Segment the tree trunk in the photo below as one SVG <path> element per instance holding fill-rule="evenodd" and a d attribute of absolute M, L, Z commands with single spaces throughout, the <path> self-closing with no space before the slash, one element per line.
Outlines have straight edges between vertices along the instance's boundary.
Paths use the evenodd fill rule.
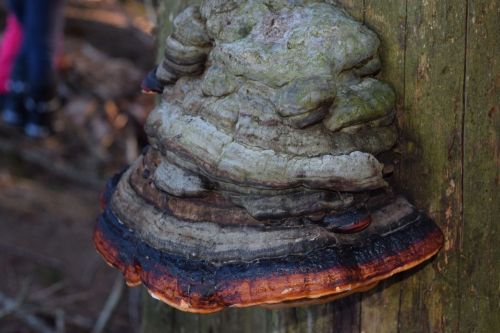
<path fill-rule="evenodd" d="M 400 159 L 396 169 L 395 186 L 419 207 L 429 213 L 442 228 L 446 238 L 445 246 L 436 258 L 423 267 L 397 276 L 379 285 L 376 289 L 366 293 L 353 295 L 329 304 L 282 310 L 268 310 L 260 308 L 230 309 L 211 315 L 196 315 L 179 312 L 145 296 L 143 329 L 145 333 L 170 332 L 390 332 L 500 332 L 500 248 L 497 241 L 500 210 L 499 185 L 500 175 L 500 2 L 492 0 L 459 1 L 341 0 L 348 10 L 378 33 L 382 41 L 383 79 L 392 84 L 398 95 L 398 118 L 401 131 Z M 193 1 L 169 0 L 161 3 L 161 40 L 169 31 L 168 24 L 178 11 Z"/>

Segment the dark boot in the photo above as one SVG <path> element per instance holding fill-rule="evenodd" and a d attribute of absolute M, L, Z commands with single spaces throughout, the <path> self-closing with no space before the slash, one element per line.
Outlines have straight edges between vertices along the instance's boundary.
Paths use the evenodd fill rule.
<path fill-rule="evenodd" d="M 45 138 L 53 134 L 52 122 L 53 114 L 58 108 L 59 103 L 55 98 L 48 100 L 36 100 L 32 98 L 28 98 L 25 100 L 26 118 L 24 126 L 24 132 L 26 136 L 36 139 Z"/>
<path fill-rule="evenodd" d="M 21 82 L 14 82 L 10 84 L 10 92 L 6 95 L 4 95 L 3 105 L 2 105 L 0 117 L 2 121 L 10 125 L 17 126 L 23 126 L 25 116 L 26 112 L 24 106 L 25 89 L 25 85 Z"/>

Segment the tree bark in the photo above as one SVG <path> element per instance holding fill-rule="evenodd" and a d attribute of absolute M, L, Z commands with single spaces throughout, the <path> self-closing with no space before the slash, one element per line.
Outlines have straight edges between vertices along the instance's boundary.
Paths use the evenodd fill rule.
<path fill-rule="evenodd" d="M 500 332 L 500 273 L 500 248 L 497 241 L 500 210 L 499 184 L 500 152 L 500 4 L 497 0 L 458 1 L 412 1 L 340 0 L 352 15 L 363 21 L 378 33 L 382 41 L 383 79 L 392 84 L 398 96 L 398 118 L 402 136 L 397 150 L 401 153 L 396 169 L 395 186 L 418 206 L 432 216 L 445 233 L 446 243 L 439 256 L 423 267 L 398 275 L 369 292 L 355 295 L 328 304 L 282 310 L 268 310 L 260 308 L 230 309 L 211 315 L 196 315 L 179 312 L 145 296 L 142 331 L 146 333 L 167 332 L 388 332 Z M 170 25 L 177 12 L 194 1 L 161 1 L 161 42 L 170 31 Z"/>

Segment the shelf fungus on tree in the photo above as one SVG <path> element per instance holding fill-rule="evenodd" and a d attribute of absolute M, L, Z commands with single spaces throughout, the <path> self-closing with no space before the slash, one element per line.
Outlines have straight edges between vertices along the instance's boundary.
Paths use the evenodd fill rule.
<path fill-rule="evenodd" d="M 378 57 L 379 40 L 375 33 L 329 2 L 308 0 L 204 0 L 200 6 L 190 6 L 175 19 L 175 32 L 167 38 L 164 59 L 142 84 L 145 91 L 162 93 L 162 103 L 150 114 L 145 128 L 151 145 L 130 168 L 110 181 L 103 198 L 105 208 L 96 226 L 94 240 L 98 250 L 109 264 L 121 270 L 130 285 L 144 284 L 151 295 L 181 310 L 202 313 L 214 312 L 229 306 L 243 307 L 257 305 L 294 305 L 327 300 L 367 289 L 397 273 L 412 268 L 435 255 L 443 243 L 443 234 L 428 217 L 403 198 L 392 193 L 384 178 L 383 165 L 375 157 L 391 149 L 397 140 L 394 118 L 395 95 L 389 85 L 376 78 L 381 63 Z"/>

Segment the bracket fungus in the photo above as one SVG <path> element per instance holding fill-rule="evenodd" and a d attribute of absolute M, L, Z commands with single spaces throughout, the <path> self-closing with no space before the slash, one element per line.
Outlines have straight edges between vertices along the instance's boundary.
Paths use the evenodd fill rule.
<path fill-rule="evenodd" d="M 145 128 L 151 145 L 131 167 L 110 181 L 103 198 L 105 208 L 96 225 L 94 239 L 97 249 L 108 263 L 122 271 L 129 285 L 143 284 L 153 296 L 181 310 L 202 313 L 214 312 L 229 306 L 243 307 L 257 305 L 295 305 L 328 300 L 373 287 L 377 282 L 422 263 L 437 253 L 443 242 L 442 232 L 429 218 L 402 197 L 393 194 L 384 179 L 383 165 L 375 156 L 392 148 L 397 139 L 394 117 L 395 96 L 391 87 L 375 77 L 381 66 L 378 56 L 379 40 L 376 34 L 329 1 L 299 0 L 203 0 L 201 5 L 188 7 L 174 20 L 175 32 L 167 38 L 164 60 L 144 81 L 143 90 L 162 93 L 162 103 L 150 114 Z"/>

